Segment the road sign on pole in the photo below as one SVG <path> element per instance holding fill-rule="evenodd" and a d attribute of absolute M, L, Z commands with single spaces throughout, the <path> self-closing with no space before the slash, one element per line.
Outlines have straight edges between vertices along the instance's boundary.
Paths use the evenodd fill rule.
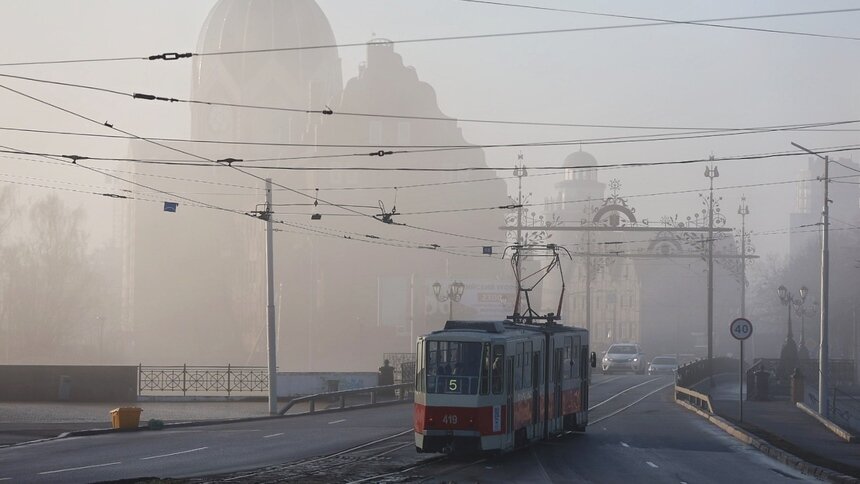
<path fill-rule="evenodd" d="M 745 318 L 738 318 L 733 320 L 730 326 L 730 333 L 735 339 L 739 340 L 740 348 L 739 379 L 739 421 L 743 421 L 743 374 L 744 358 L 743 345 L 744 341 L 752 335 L 753 331 L 753 327 L 750 321 Z"/>
<path fill-rule="evenodd" d="M 730 331 L 733 337 L 738 340 L 742 341 L 748 338 L 752 335 L 753 331 L 753 327 L 751 323 L 748 319 L 744 318 L 738 318 L 731 322 Z"/>

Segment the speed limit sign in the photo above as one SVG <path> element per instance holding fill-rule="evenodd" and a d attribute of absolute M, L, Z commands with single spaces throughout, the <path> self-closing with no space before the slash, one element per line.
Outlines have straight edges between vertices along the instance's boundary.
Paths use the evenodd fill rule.
<path fill-rule="evenodd" d="M 735 338 L 739 340 L 744 340 L 748 338 L 752 335 L 753 331 L 753 327 L 751 323 L 748 319 L 742 318 L 738 318 L 731 322 L 730 329 L 731 335 Z"/>

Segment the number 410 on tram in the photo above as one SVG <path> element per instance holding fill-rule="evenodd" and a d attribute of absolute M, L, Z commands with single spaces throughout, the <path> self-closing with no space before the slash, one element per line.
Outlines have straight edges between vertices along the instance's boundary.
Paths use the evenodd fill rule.
<path fill-rule="evenodd" d="M 414 416 L 415 445 L 418 452 L 464 452 L 515 449 L 536 440 L 546 439 L 570 431 L 584 431 L 587 423 L 589 372 L 596 364 L 596 356 L 589 353 L 588 330 L 555 324 L 537 325 L 514 324 L 510 321 L 448 321 L 443 329 L 418 338 L 417 343 Z"/>

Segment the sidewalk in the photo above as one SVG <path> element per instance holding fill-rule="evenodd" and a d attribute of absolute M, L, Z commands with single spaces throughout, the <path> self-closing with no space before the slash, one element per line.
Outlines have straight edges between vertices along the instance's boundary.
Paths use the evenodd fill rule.
<path fill-rule="evenodd" d="M 840 473 L 860 478 L 860 444 L 846 442 L 827 429 L 823 425 L 801 410 L 787 398 L 779 398 L 768 401 L 749 401 L 745 399 L 743 403 L 743 421 L 739 421 L 738 384 L 735 377 L 734 382 L 723 380 L 718 382 L 716 387 L 710 389 L 711 402 L 716 414 L 735 425 L 779 448 L 815 465 L 831 469 Z"/>
<path fill-rule="evenodd" d="M 56 437 L 66 432 L 95 429 L 111 429 L 110 411 L 115 408 L 125 406 L 135 406 L 143 409 L 141 416 L 141 424 L 145 426 L 149 419 L 157 419 L 168 423 L 202 421 L 219 421 L 242 418 L 263 417 L 268 416 L 268 405 L 267 401 L 249 402 L 147 402 L 127 404 L 94 403 L 22 402 L 18 403 L 0 402 L 0 447 L 36 440 Z"/>

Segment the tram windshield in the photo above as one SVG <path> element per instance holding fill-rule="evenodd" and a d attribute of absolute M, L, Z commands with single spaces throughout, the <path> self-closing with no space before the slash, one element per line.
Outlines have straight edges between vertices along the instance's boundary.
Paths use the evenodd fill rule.
<path fill-rule="evenodd" d="M 425 346 L 426 364 L 426 393 L 469 394 L 477 394 L 480 368 L 482 359 L 482 344 L 478 342 L 432 341 L 427 341 Z"/>

